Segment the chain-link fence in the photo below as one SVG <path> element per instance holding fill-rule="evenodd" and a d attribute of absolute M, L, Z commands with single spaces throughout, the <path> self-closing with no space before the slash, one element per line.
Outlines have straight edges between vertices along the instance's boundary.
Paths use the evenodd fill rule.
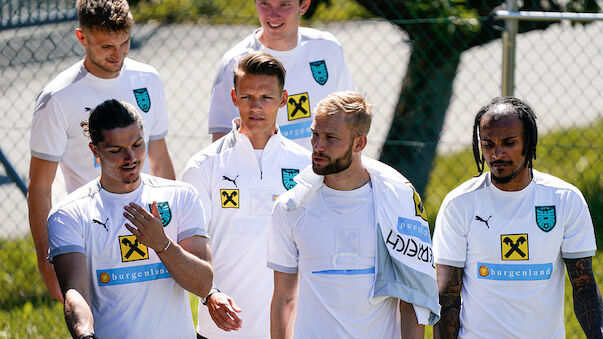
<path fill-rule="evenodd" d="M 332 0 L 329 12 L 320 4 L 314 19 L 303 24 L 332 32 L 341 42 L 356 88 L 375 104 L 375 115 L 366 154 L 386 161 L 398 167 L 420 187 L 432 222 L 446 192 L 477 173 L 470 151 L 473 119 L 479 108 L 501 92 L 502 44 L 496 27 L 502 23 L 491 20 L 485 12 L 470 18 L 439 16 L 422 17 L 416 8 L 411 11 L 412 17 L 402 11 L 386 11 L 375 1 L 363 8 L 351 1 Z M 603 228 L 603 181 L 600 170 L 603 142 L 603 23 L 577 24 L 563 22 L 520 27 L 517 43 L 516 96 L 526 100 L 537 113 L 540 136 L 536 169 L 556 175 L 576 185 L 586 194 L 597 229 Z M 215 14 L 200 21 L 163 23 L 150 21 L 136 23 L 132 33 L 132 46 L 129 57 L 152 65 L 158 69 L 167 91 L 170 131 L 166 141 L 179 179 L 187 159 L 211 142 L 206 121 L 212 82 L 223 54 L 258 27 L 252 4 L 238 10 L 232 6 L 246 1 L 191 1 L 214 10 Z M 3 136 L 0 149 L 19 175 L 26 181 L 29 164 L 29 131 L 36 95 L 52 78 L 82 58 L 84 51 L 75 38 L 76 20 L 72 1 L 0 1 L 0 131 Z M 42 282 L 34 269 L 6 265 L 35 252 L 29 237 L 26 199 L 15 184 L 0 185 L 0 204 L 0 283 L 8 286 L 0 295 L 0 308 L 8 309 L 35 300 L 49 302 Z M 337 6 L 349 13 L 348 17 L 373 16 L 369 19 L 327 21 L 324 13 L 338 13 Z M 61 173 L 57 175 L 53 191 L 54 201 L 65 195 Z M 0 338 L 5 325 L 0 314 Z M 412 169 L 419 161 L 424 165 Z"/>

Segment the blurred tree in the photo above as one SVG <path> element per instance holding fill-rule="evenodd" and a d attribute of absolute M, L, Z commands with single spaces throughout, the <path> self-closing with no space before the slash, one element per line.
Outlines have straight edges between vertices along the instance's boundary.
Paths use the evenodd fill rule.
<path fill-rule="evenodd" d="M 501 30 L 488 19 L 493 10 L 502 5 L 505 1 L 483 0 L 424 0 L 420 1 L 396 0 L 355 0 L 374 15 L 384 18 L 396 25 L 408 34 L 412 50 L 407 70 L 403 80 L 392 124 L 381 154 L 381 160 L 398 169 L 412 182 L 422 195 L 425 189 L 452 92 L 452 87 L 462 52 L 472 47 L 487 43 L 501 37 Z M 600 10 L 596 0 L 525 0 L 517 2 L 520 10 L 596 12 Z M 519 33 L 549 27 L 553 22 L 524 22 L 519 23 Z M 471 132 L 466 130 L 468 139 Z"/>

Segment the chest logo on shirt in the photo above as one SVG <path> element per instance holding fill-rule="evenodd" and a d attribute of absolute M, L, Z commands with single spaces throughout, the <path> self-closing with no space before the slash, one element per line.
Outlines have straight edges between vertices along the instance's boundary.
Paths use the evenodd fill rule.
<path fill-rule="evenodd" d="M 151 106 L 151 100 L 147 88 L 140 88 L 138 89 L 134 89 L 133 92 L 135 96 L 136 101 L 141 110 L 146 113 L 150 110 Z"/>
<path fill-rule="evenodd" d="M 501 260 L 529 260 L 529 255 L 528 234 L 509 234 L 507 235 L 501 235 Z"/>
<path fill-rule="evenodd" d="M 170 223 L 172 216 L 171 210 L 168 202 L 167 201 L 165 202 L 157 202 L 157 205 L 158 209 L 161 219 L 163 227 L 165 227 Z M 148 204 L 149 211 L 152 213 L 152 204 Z"/>
<path fill-rule="evenodd" d="M 310 117 L 311 114 L 310 107 L 309 97 L 307 92 L 291 95 L 288 98 L 287 104 L 288 120 L 289 121 Z"/>
<path fill-rule="evenodd" d="M 235 187 L 239 188 L 238 187 L 236 183 L 236 181 L 239 176 L 238 174 L 237 176 L 232 179 L 226 176 L 222 176 L 222 180 L 228 181 L 232 182 L 235 186 Z"/>
<path fill-rule="evenodd" d="M 102 225 L 107 232 L 108 232 L 107 224 L 109 220 L 109 218 L 106 218 L 106 219 L 104 223 L 99 220 L 95 219 L 92 220 L 92 223 Z"/>
<path fill-rule="evenodd" d="M 321 85 L 325 85 L 328 79 L 328 72 L 325 60 L 321 60 L 317 61 L 314 61 L 309 63 L 312 73 L 313 77 L 316 81 L 317 83 Z"/>
<path fill-rule="evenodd" d="M 556 224 L 556 212 L 554 204 L 553 206 L 535 206 L 535 214 L 536 222 L 539 228 L 544 232 L 548 232 L 552 230 Z"/>
<path fill-rule="evenodd" d="M 119 236 L 119 242 L 121 253 L 122 258 L 122 262 L 126 262 L 133 261 L 149 259 L 148 248 L 143 244 L 139 242 L 135 235 L 127 235 L 125 236 Z"/>
<path fill-rule="evenodd" d="M 296 186 L 296 182 L 294 181 L 294 177 L 299 173 L 299 169 L 289 169 L 283 168 L 281 169 L 282 177 L 282 182 L 285 188 L 288 190 Z"/>
<path fill-rule="evenodd" d="M 239 190 L 237 189 L 221 189 L 220 192 L 220 196 L 221 200 L 222 208 L 239 208 Z"/>

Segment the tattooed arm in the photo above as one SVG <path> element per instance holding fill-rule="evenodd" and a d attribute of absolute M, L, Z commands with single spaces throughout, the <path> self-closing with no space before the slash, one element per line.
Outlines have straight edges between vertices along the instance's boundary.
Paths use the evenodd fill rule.
<path fill-rule="evenodd" d="M 602 327 L 602 312 L 601 295 L 593 275 L 592 262 L 592 257 L 575 259 L 564 259 L 567 269 L 568 274 L 573 290 L 574 312 L 587 338 L 602 338 L 601 325 Z"/>
<path fill-rule="evenodd" d="M 434 325 L 433 331 L 435 339 L 457 338 L 460 327 L 459 314 L 460 314 L 462 278 L 463 274 L 463 268 L 456 267 L 440 264 L 436 265 L 437 273 L 437 282 L 439 294 L 439 299 L 441 307 L 441 317 L 438 323 Z"/>

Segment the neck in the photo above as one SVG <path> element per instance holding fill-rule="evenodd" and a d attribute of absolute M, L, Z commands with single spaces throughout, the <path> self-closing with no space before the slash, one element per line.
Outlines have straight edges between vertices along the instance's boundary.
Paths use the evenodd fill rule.
<path fill-rule="evenodd" d="M 345 170 L 337 173 L 326 175 L 324 178 L 324 183 L 329 187 L 336 190 L 347 191 L 353 190 L 363 186 L 370 181 L 370 177 L 368 173 L 361 163 L 360 155 L 355 155 L 351 165 Z"/>
<path fill-rule="evenodd" d="M 268 141 L 276 132 L 275 126 L 270 130 L 259 132 L 252 132 L 242 127 L 240 127 L 238 131 L 240 133 L 247 136 L 251 143 L 254 149 L 264 149 Z"/>
<path fill-rule="evenodd" d="M 118 183 L 114 185 L 107 182 L 107 180 L 103 180 L 102 175 L 100 179 L 100 184 L 103 189 L 108 192 L 116 194 L 123 194 L 132 192 L 136 190 L 140 186 L 141 182 L 140 176 L 135 182 L 129 183 Z"/>
<path fill-rule="evenodd" d="M 258 40 L 266 47 L 273 50 L 280 51 L 288 51 L 293 49 L 297 46 L 298 42 L 298 31 L 296 30 L 294 35 L 291 39 L 273 40 L 268 39 L 263 33 L 263 29 L 261 27 L 258 36 Z"/>
<path fill-rule="evenodd" d="M 501 183 L 494 180 L 491 172 L 490 174 L 490 180 L 494 186 L 503 191 L 520 191 L 529 185 L 532 179 L 532 173 L 528 167 L 522 169 L 519 174 L 508 183 Z"/>

